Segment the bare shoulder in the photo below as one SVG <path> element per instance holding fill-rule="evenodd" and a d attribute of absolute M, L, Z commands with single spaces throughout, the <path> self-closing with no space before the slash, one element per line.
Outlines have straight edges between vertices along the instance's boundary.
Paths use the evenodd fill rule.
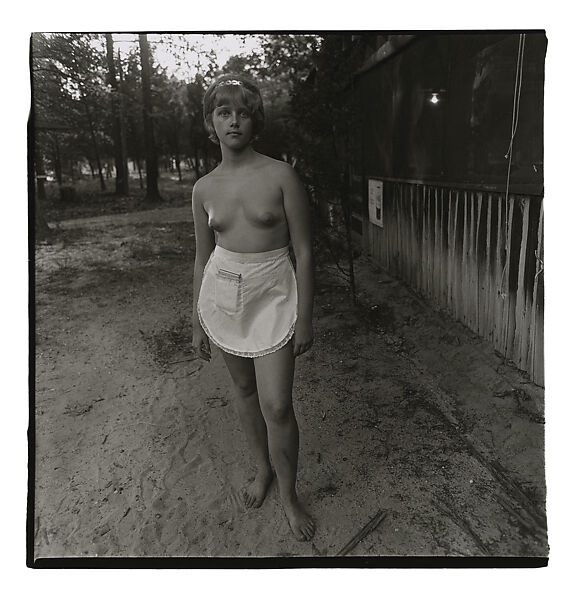
<path fill-rule="evenodd" d="M 204 182 L 206 176 L 199 178 L 194 184 L 192 190 L 192 196 L 194 200 L 198 200 L 203 193 L 205 185 L 206 187 L 207 185 L 208 184 Z"/>
<path fill-rule="evenodd" d="M 292 183 L 299 183 L 300 179 L 295 170 L 289 163 L 263 155 L 262 156 L 264 168 L 270 173 L 272 177 L 282 185 L 289 185 Z"/>
<path fill-rule="evenodd" d="M 198 179 L 195 183 L 193 187 L 193 200 L 203 202 L 209 191 L 212 185 L 212 182 L 215 177 L 215 170 Z"/>

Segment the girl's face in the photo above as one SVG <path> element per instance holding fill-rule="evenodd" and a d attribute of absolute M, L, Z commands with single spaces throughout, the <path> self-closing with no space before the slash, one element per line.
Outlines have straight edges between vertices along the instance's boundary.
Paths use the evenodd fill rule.
<path fill-rule="evenodd" d="M 246 146 L 251 140 L 253 132 L 253 119 L 248 109 L 244 106 L 231 102 L 227 102 L 215 108 L 212 114 L 212 123 L 217 136 L 221 144 L 234 148 L 241 148 Z"/>

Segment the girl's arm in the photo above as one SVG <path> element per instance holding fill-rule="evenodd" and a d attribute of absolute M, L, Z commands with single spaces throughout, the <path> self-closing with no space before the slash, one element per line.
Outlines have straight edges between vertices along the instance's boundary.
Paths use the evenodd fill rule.
<path fill-rule="evenodd" d="M 210 348 L 209 341 L 200 323 L 197 312 L 197 302 L 202 282 L 203 272 L 215 244 L 214 234 L 208 225 L 208 217 L 200 197 L 200 183 L 199 181 L 194 185 L 192 197 L 192 207 L 195 235 L 195 242 L 196 246 L 193 279 L 193 314 L 192 318 L 193 334 L 193 339 L 192 343 L 196 354 L 205 360 L 210 360 Z"/>
<path fill-rule="evenodd" d="M 288 224 L 290 236 L 296 260 L 296 272 L 298 295 L 297 323 L 295 328 L 294 345 L 294 355 L 296 356 L 306 351 L 311 347 L 313 340 L 312 318 L 314 291 L 314 271 L 312 246 L 310 210 L 306 191 L 297 175 L 292 167 L 285 165 L 282 185 L 284 208 Z"/>

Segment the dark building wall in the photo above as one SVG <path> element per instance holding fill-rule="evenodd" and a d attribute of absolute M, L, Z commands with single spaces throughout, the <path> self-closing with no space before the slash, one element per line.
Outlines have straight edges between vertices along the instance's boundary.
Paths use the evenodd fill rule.
<path fill-rule="evenodd" d="M 519 34 L 444 34 L 420 36 L 403 50 L 358 77 L 357 86 L 364 119 L 363 138 L 363 165 L 365 173 L 405 179 L 457 182 L 496 187 L 505 185 L 507 168 L 505 156 L 510 143 L 519 39 Z M 544 33 L 527 33 L 525 39 L 518 125 L 513 151 L 511 182 L 515 189 L 536 194 L 542 192 L 543 132 L 543 91 L 546 38 Z M 437 105 L 428 101 L 432 92 L 439 92 L 441 100 Z"/>
<path fill-rule="evenodd" d="M 500 353 L 511 359 L 537 383 L 544 384 L 543 315 L 543 91 L 546 38 L 543 33 L 526 33 L 520 96 L 515 91 L 520 34 L 426 34 L 359 76 L 355 86 L 364 126 L 354 134 L 362 153 L 352 156 L 351 179 L 354 231 L 364 251 L 394 275 L 406 281 L 436 307 L 442 309 L 490 341 Z M 383 179 L 383 227 L 368 222 L 368 178 Z M 513 145 L 509 192 L 506 198 L 508 153 L 513 122 L 513 103 L 519 110 L 517 129 Z M 428 101 L 433 92 L 441 93 L 441 102 L 434 105 Z"/>

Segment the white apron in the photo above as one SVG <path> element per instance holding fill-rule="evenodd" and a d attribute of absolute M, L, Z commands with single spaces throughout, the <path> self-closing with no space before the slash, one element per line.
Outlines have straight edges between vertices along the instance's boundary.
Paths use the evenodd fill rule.
<path fill-rule="evenodd" d="M 259 253 L 236 253 L 216 245 L 205 267 L 197 305 L 198 317 L 205 332 L 214 344 L 230 354 L 247 357 L 258 357 L 275 351 L 283 347 L 293 336 L 297 315 L 297 289 L 296 278 L 287 247 Z"/>

